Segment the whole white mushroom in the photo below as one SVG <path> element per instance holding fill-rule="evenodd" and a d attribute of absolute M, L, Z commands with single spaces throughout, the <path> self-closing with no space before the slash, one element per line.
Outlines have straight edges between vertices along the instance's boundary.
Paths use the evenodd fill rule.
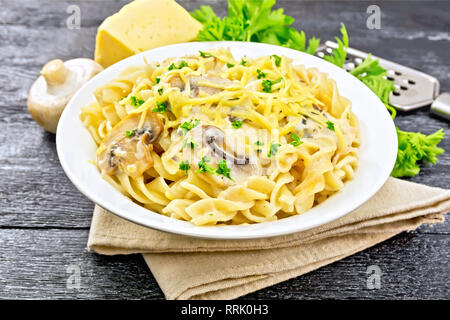
<path fill-rule="evenodd" d="M 96 74 L 103 70 L 103 67 L 91 59 L 83 58 L 78 58 L 64 62 L 60 59 L 56 59 L 48 62 L 41 70 L 41 75 L 33 84 L 29 92 L 27 104 L 30 113 L 36 122 L 46 130 L 52 133 L 56 133 L 56 130 L 59 119 L 66 105 L 70 99 L 79 88 Z"/>

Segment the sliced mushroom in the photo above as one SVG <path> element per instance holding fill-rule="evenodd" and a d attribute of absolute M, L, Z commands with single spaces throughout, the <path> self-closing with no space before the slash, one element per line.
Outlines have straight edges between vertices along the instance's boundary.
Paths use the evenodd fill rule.
<path fill-rule="evenodd" d="M 199 85 L 200 82 L 207 82 L 216 84 L 220 86 L 228 86 L 234 84 L 231 80 L 213 76 L 207 76 L 204 75 L 200 76 L 189 76 L 188 79 L 190 85 L 191 95 L 193 97 L 198 97 L 200 92 L 204 92 L 205 94 L 212 95 L 218 93 L 222 91 L 222 89 L 211 86 L 203 85 Z M 169 84 L 173 87 L 178 87 L 181 91 L 185 91 L 185 84 L 181 78 L 178 75 L 171 78 Z"/>
<path fill-rule="evenodd" d="M 249 157 L 251 156 L 233 153 L 227 150 L 224 132 L 220 129 L 211 125 L 202 126 L 203 134 L 203 142 L 209 147 L 216 158 L 216 163 L 224 159 L 231 171 L 230 174 L 232 179 L 237 182 L 243 181 L 250 176 L 256 175 L 260 175 L 262 171 L 262 167 L 258 163 L 258 159 Z"/>
<path fill-rule="evenodd" d="M 29 91 L 28 100 L 28 109 L 35 121 L 46 130 L 55 134 L 59 119 L 66 105 L 75 92 L 86 82 L 103 69 L 100 65 L 91 59 L 79 58 L 64 62 L 58 59 L 49 62 L 41 69 L 41 75 L 34 83 Z"/>
<path fill-rule="evenodd" d="M 112 175 L 123 172 L 134 178 L 142 175 L 142 173 L 153 166 L 153 161 L 150 151 L 153 150 L 153 145 L 159 138 L 163 130 L 163 124 L 161 119 L 153 113 L 148 113 L 141 127 L 139 125 L 141 118 L 141 114 L 131 114 L 118 123 L 105 138 L 100 147 L 102 151 L 97 155 L 97 164 L 102 173 Z"/>
<path fill-rule="evenodd" d="M 322 131 L 323 127 L 319 124 L 313 120 L 307 117 L 308 118 L 304 118 L 296 125 L 297 132 L 301 133 L 301 136 L 305 138 L 311 138 L 315 136 Z"/>
<path fill-rule="evenodd" d="M 228 152 L 224 147 L 224 135 L 223 131 L 218 128 L 214 126 L 209 125 L 203 127 L 204 131 L 204 141 L 215 154 L 219 157 L 226 160 L 226 161 L 231 162 L 237 165 L 246 165 L 250 163 L 249 157 L 244 155 L 233 155 Z"/>

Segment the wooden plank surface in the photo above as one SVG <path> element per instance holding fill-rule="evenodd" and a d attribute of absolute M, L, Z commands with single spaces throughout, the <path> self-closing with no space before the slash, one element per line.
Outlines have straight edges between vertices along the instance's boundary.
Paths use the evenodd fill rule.
<path fill-rule="evenodd" d="M 93 204 L 74 188 L 63 172 L 57 158 L 54 136 L 43 131 L 31 118 L 26 109 L 27 91 L 44 63 L 53 58 L 93 57 L 96 28 L 103 19 L 115 12 L 127 1 L 106 0 L 86 1 L 25 0 L 13 1 L 0 0 L 0 133 L 0 243 L 3 249 L 0 255 L 0 298 L 131 298 L 160 299 L 164 296 L 140 256 L 104 257 L 85 251 Z M 245 298 L 253 299 L 292 298 L 298 299 L 319 298 L 449 298 L 449 246 L 450 222 L 430 228 L 422 227 L 412 233 L 400 235 L 375 247 L 309 274 L 254 293 Z M 416 2 L 396 1 L 378 2 L 382 10 L 381 30 L 369 30 L 365 27 L 366 7 L 373 3 L 361 1 L 279 1 L 277 5 L 296 18 L 295 27 L 304 29 L 308 35 L 315 35 L 324 40 L 331 39 L 337 34 L 340 21 L 344 22 L 349 30 L 351 46 L 398 62 L 431 74 L 440 80 L 442 91 L 450 91 L 450 40 L 448 16 L 450 5 L 446 1 Z M 448 123 L 431 116 L 426 108 L 409 114 L 400 113 L 395 122 L 403 130 L 419 130 L 427 134 L 442 128 L 450 135 Z M 450 188 L 450 152 L 441 156 L 438 165 L 424 168 L 421 174 L 410 180 L 433 186 Z M 381 290 L 368 290 L 365 285 L 367 265 L 378 264 L 384 273 Z M 79 265 L 82 278 L 82 290 L 69 290 L 66 286 L 68 265 Z M 219 15 L 226 13 L 226 2 L 220 0 L 188 1 L 177 1 L 190 11 L 204 4 L 211 4 Z M 67 7 L 74 4 L 81 8 L 81 30 L 70 30 L 66 28 Z M 440 143 L 443 148 L 450 151 L 449 138 Z"/>

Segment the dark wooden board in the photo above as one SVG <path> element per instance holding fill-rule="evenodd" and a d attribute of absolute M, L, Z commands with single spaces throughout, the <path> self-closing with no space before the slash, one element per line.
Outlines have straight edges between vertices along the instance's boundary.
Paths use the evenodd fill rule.
<path fill-rule="evenodd" d="M 0 254 L 0 269 L 3 273 L 0 278 L 1 298 L 30 298 L 59 299 L 64 298 L 123 299 L 162 299 L 163 295 L 140 255 L 120 256 L 103 256 L 87 252 L 85 246 L 88 230 L 44 229 L 2 229 L 0 233 L 0 242 L 3 248 Z M 415 298 L 438 299 L 450 298 L 450 275 L 448 271 L 448 261 L 450 257 L 450 240 L 447 234 L 430 234 L 426 236 L 412 233 L 397 236 L 374 247 L 308 274 L 251 294 L 244 298 L 251 299 L 310 299 L 331 298 L 404 299 Z M 367 287 L 367 268 L 372 265 L 378 265 L 382 272 L 380 289 L 370 291 Z M 80 288 L 67 288 L 67 281 L 72 274 L 70 266 L 77 266 L 80 271 Z"/>
<path fill-rule="evenodd" d="M 23 0 L 15 1 L 0 0 L 0 133 L 0 243 L 2 247 L 0 263 L 0 298 L 131 298 L 160 299 L 164 296 L 139 255 L 106 257 L 86 252 L 86 244 L 93 204 L 75 189 L 63 172 L 57 158 L 54 135 L 46 133 L 33 121 L 26 108 L 27 92 L 43 64 L 53 58 L 93 57 L 96 28 L 108 16 L 117 11 L 126 1 L 112 1 L 108 0 L 86 1 Z M 449 298 L 449 247 L 450 222 L 430 228 L 424 226 L 411 233 L 400 235 L 382 244 L 311 273 L 256 292 L 245 297 L 250 299 L 369 298 L 431 298 L 442 299 Z M 382 11 L 381 30 L 366 29 L 366 9 L 372 1 L 311 1 L 279 0 L 277 5 L 296 18 L 295 27 L 304 29 L 308 35 L 315 35 L 324 40 L 332 39 L 338 32 L 340 21 L 344 22 L 349 30 L 351 46 L 418 69 L 437 77 L 440 81 L 442 91 L 450 91 L 450 22 L 448 18 L 450 3 L 445 1 L 402 1 L 387 1 L 377 2 Z M 425 108 L 416 112 L 399 114 L 395 122 L 402 130 L 421 131 L 428 134 L 442 128 L 450 135 L 449 123 L 430 115 Z M 412 181 L 450 189 L 450 153 L 441 156 L 438 165 L 425 167 Z M 384 273 L 381 290 L 368 290 L 365 286 L 367 265 L 378 264 Z M 67 265 L 80 265 L 82 277 L 82 289 L 73 291 L 66 288 Z M 179 1 L 189 11 L 210 3 L 219 15 L 226 14 L 226 2 L 221 0 Z M 70 30 L 66 27 L 67 7 L 74 4 L 81 8 L 81 30 Z M 440 145 L 450 151 L 450 143 L 447 137 Z"/>

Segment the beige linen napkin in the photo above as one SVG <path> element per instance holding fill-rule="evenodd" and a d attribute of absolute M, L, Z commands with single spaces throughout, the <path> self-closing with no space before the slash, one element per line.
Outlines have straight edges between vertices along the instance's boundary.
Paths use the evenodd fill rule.
<path fill-rule="evenodd" d="M 121 254 L 142 253 L 146 262 L 164 293 L 167 299 L 231 299 L 306 273 L 379 243 L 403 231 L 412 230 L 425 223 L 430 224 L 442 222 L 444 214 L 450 211 L 450 190 L 435 188 L 396 179 L 390 177 L 380 191 L 360 208 L 345 216 L 328 224 L 305 231 L 289 235 L 265 239 L 247 240 L 210 240 L 191 238 L 157 231 L 137 225 L 122 219 L 97 206 L 94 212 L 88 243 L 89 250 L 108 255 Z"/>

